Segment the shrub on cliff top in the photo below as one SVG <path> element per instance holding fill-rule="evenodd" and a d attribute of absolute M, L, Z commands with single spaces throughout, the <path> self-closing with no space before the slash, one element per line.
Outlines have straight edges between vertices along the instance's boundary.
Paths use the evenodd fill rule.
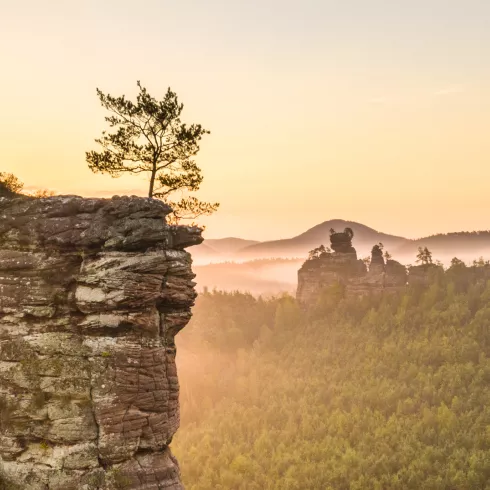
<path fill-rule="evenodd" d="M 14 174 L 5 172 L 0 172 L 0 197 L 13 197 L 21 195 L 26 196 L 36 197 L 38 198 L 47 197 L 55 195 L 53 191 L 45 189 L 37 189 L 33 191 L 28 192 L 24 191 L 24 184 Z"/>
<path fill-rule="evenodd" d="M 0 197 L 8 197 L 12 196 L 21 192 L 24 186 L 24 185 L 16 176 L 11 173 L 4 172 L 0 172 Z"/>

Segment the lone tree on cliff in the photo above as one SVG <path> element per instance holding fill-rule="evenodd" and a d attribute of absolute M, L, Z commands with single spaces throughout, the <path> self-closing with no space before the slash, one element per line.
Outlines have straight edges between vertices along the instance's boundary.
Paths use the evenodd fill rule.
<path fill-rule="evenodd" d="M 187 219 L 210 214 L 218 208 L 219 204 L 203 202 L 194 197 L 189 197 L 186 193 L 198 190 L 203 179 L 202 172 L 193 159 L 200 149 L 199 143 L 203 136 L 210 133 L 199 124 L 188 125 L 180 121 L 184 105 L 179 102 L 176 94 L 169 87 L 162 101 L 155 100 L 138 81 L 139 92 L 134 103 L 123 96 L 114 97 L 97 89 L 97 94 L 103 107 L 113 114 L 104 118 L 113 132 L 103 131 L 101 137 L 95 140 L 102 148 L 101 152 L 91 151 L 86 153 L 86 160 L 90 169 L 94 172 L 107 173 L 116 178 L 124 173 L 145 174 L 149 176 L 148 197 L 162 199 L 173 208 L 173 214 L 170 218 L 175 222 L 181 219 Z M 179 199 L 173 201 L 171 196 L 177 192 L 181 195 Z"/>

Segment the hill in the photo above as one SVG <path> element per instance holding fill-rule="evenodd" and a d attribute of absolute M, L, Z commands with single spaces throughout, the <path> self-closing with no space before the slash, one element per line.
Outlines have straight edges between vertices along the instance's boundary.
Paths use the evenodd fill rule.
<path fill-rule="evenodd" d="M 193 258 L 195 263 L 199 264 L 217 262 L 222 262 L 228 260 L 233 257 L 236 252 L 251 245 L 257 244 L 258 242 L 254 240 L 249 240 L 232 237 L 227 238 L 217 239 L 206 239 L 204 243 L 193 247 L 191 250 Z"/>
<path fill-rule="evenodd" d="M 446 263 L 450 261 L 455 256 L 465 261 L 470 261 L 476 257 L 483 256 L 490 259 L 490 231 L 478 231 L 474 232 L 458 232 L 443 234 L 438 234 L 406 242 L 392 251 L 396 254 L 403 257 L 408 256 L 413 256 L 416 254 L 418 247 L 428 247 L 436 258 Z"/>
<path fill-rule="evenodd" d="M 206 239 L 206 244 L 218 252 L 222 254 L 231 254 L 236 252 L 247 247 L 260 243 L 255 240 L 250 240 L 232 237 L 217 239 Z"/>
<path fill-rule="evenodd" d="M 193 262 L 196 264 L 208 263 L 222 261 L 223 259 L 222 255 L 217 251 L 211 247 L 206 242 L 192 247 L 191 252 L 192 252 Z"/>
<path fill-rule="evenodd" d="M 231 237 L 220 239 L 208 239 L 202 244 L 190 249 L 196 264 L 201 265 L 229 261 L 239 262 L 262 259 L 283 258 L 296 258 L 305 259 L 310 250 L 317 247 L 321 244 L 329 245 L 330 228 L 340 231 L 347 227 L 353 228 L 354 234 L 353 244 L 360 258 L 368 256 L 374 244 L 381 242 L 395 259 L 405 264 L 414 263 L 418 248 L 427 246 L 432 252 L 435 259 L 440 260 L 446 264 L 455 256 L 465 261 L 470 261 L 477 257 L 490 258 L 490 231 L 464 232 L 458 232 L 443 234 L 438 234 L 418 239 L 410 239 L 381 232 L 360 223 L 338 219 L 323 222 L 292 238 L 261 242 Z"/>
<path fill-rule="evenodd" d="M 375 243 L 382 242 L 389 251 L 410 241 L 408 239 L 380 232 L 360 223 L 338 219 L 334 219 L 322 223 L 293 238 L 263 242 L 245 247 L 237 252 L 237 257 L 244 258 L 301 257 L 306 258 L 308 251 L 322 244 L 329 245 L 330 228 L 340 231 L 349 226 L 354 232 L 354 245 L 361 256 L 368 254 Z"/>

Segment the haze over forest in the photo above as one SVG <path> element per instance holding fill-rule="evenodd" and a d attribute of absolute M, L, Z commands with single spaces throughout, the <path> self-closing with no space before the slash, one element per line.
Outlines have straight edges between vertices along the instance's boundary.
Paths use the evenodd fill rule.
<path fill-rule="evenodd" d="M 81 2 L 27 0 L 0 5 L 0 434 L 0 490 L 158 490 L 337 490 L 490 490 L 490 0 L 302 0 L 140 0 L 85 0 Z"/>
<path fill-rule="evenodd" d="M 419 247 L 429 247 L 435 259 L 448 266 L 455 256 L 469 264 L 476 258 L 490 258 L 490 231 L 470 232 L 460 232 L 434 235 L 417 239 L 409 239 L 380 232 L 361 224 L 343 220 L 329 220 L 318 225 L 295 237 L 287 239 L 260 242 L 235 238 L 210 239 L 192 249 L 196 279 L 199 290 L 205 288 L 231 291 L 236 290 L 246 291 L 256 294 L 277 294 L 283 292 L 294 292 L 297 285 L 297 271 L 308 256 L 308 252 L 322 244 L 329 246 L 330 229 L 342 230 L 346 227 L 351 227 L 355 233 L 353 242 L 359 258 L 369 258 L 373 245 L 381 242 L 393 258 L 408 266 L 415 263 L 416 255 Z"/>

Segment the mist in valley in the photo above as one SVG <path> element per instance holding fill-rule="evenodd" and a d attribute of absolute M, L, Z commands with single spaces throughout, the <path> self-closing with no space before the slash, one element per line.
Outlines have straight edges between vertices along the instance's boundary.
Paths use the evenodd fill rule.
<path fill-rule="evenodd" d="M 26 0 L 1 3 L 0 27 L 3 76 L 0 89 L 0 490 L 428 490 L 490 490 L 490 1 L 288 0 L 91 1 L 79 2 Z"/>
<path fill-rule="evenodd" d="M 416 257 L 419 247 L 428 247 L 433 255 L 433 260 L 448 268 L 455 257 L 470 265 L 476 260 L 490 260 L 490 231 L 472 232 L 463 231 L 446 234 L 438 234 L 418 239 L 408 239 L 383 233 L 358 223 L 342 220 L 329 220 L 307 231 L 299 236 L 285 240 L 262 242 L 233 238 L 205 240 L 203 244 L 191 249 L 196 277 L 197 289 L 201 292 L 207 289 L 249 292 L 255 295 L 274 295 L 282 293 L 294 293 L 297 286 L 297 272 L 308 256 L 309 251 L 321 245 L 329 246 L 329 230 L 335 227 L 341 230 L 347 226 L 352 227 L 354 234 L 353 245 L 356 250 L 358 258 L 368 260 L 373 246 L 381 242 L 386 252 L 395 260 L 408 267 L 416 264 Z"/>

